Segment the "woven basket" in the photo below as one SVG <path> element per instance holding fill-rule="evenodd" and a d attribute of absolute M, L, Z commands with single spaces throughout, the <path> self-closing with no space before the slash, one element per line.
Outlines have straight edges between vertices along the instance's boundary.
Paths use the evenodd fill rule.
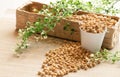
<path fill-rule="evenodd" d="M 64 38 L 64 39 L 73 40 L 73 41 L 80 41 L 80 30 L 79 30 L 80 23 L 79 22 L 75 22 L 75 21 L 70 21 L 71 20 L 63 19 L 60 21 L 60 23 L 57 23 L 57 25 L 55 26 L 55 28 L 54 28 L 54 32 L 51 31 L 47 34 L 50 35 L 50 36 L 59 37 L 59 38 Z M 16 28 L 17 30 L 22 28 L 25 28 L 26 24 L 27 21 L 30 21 L 30 22 L 35 22 L 37 19 L 41 17 L 45 17 L 42 15 L 32 12 L 32 10 L 33 8 L 36 8 L 36 9 L 41 10 L 44 4 L 41 3 L 38 3 L 38 2 L 29 2 L 29 3 L 27 3 L 27 4 L 20 7 L 16 10 Z M 104 38 L 103 45 L 102 45 L 105 48 L 111 49 L 114 48 L 114 46 L 118 43 L 119 40 L 119 26 L 120 26 L 120 23 L 118 22 L 115 24 L 116 25 L 110 28 L 108 28 L 108 32 L 106 33 L 105 38 Z M 66 24 L 69 23 L 70 30 L 64 30 L 64 28 Z M 90 14 L 87 12 L 80 11 L 76 14 L 81 15 L 81 14 Z M 119 18 L 114 16 L 109 16 L 116 20 L 119 21 Z M 74 30 L 73 34 L 70 30 Z M 102 15 L 102 14 L 97 14 L 97 15 Z M 104 15 L 104 16 L 106 16 Z"/>

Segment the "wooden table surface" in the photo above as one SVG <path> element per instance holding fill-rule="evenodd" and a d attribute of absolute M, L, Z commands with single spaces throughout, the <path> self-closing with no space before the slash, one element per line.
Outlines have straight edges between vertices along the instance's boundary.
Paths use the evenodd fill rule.
<path fill-rule="evenodd" d="M 0 12 L 0 77 L 40 77 L 37 74 L 38 70 L 39 71 L 43 61 L 45 58 L 45 53 L 52 49 L 59 47 L 59 44 L 49 42 L 49 38 L 48 40 L 44 41 L 40 41 L 37 43 L 33 41 L 31 43 L 33 44 L 26 50 L 24 51 L 27 51 L 20 56 L 22 57 L 16 58 L 14 55 L 14 49 L 16 48 L 17 36 L 15 32 L 16 19 L 15 18 L 15 11 L 16 7 L 23 3 L 23 1 L 27 1 L 25 0 L 20 0 L 22 1 L 14 0 L 10 1 L 6 0 L 5 0 L 1 3 L 1 0 L 0 3 L 3 5 L 0 5 L 0 9 L 1 7 L 2 9 Z M 82 70 L 79 71 L 75 73 L 71 73 L 65 76 L 66 77 L 120 77 L 120 63 L 112 64 L 106 63 L 104 63 L 86 71 Z M 118 43 L 118 45 L 111 51 L 120 50 L 120 43 Z M 61 39 L 51 38 L 50 39 L 52 39 L 57 40 L 61 42 L 62 41 Z M 6 1 L 9 1 L 6 3 L 10 5 L 6 6 L 8 8 L 5 8 L 5 7 Z M 4 8 L 2 8 L 3 6 Z"/>

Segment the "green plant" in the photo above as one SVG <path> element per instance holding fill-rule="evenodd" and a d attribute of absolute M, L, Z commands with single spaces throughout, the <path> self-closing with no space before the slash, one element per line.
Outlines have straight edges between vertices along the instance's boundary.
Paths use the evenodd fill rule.
<path fill-rule="evenodd" d="M 70 26 L 70 23 L 66 23 L 63 28 L 63 30 L 68 31 L 69 31 L 71 35 L 75 32 L 75 29 Z"/>
<path fill-rule="evenodd" d="M 114 53 L 111 52 L 106 49 L 103 49 L 102 51 L 94 53 L 92 57 L 96 59 L 97 60 L 101 61 L 102 62 L 110 62 L 114 63 L 118 61 L 120 61 L 120 51 L 118 51 Z"/>
<path fill-rule="evenodd" d="M 55 3 L 50 3 L 50 5 L 46 6 L 45 5 L 41 11 L 39 11 L 39 14 L 42 14 L 46 16 L 43 18 L 38 19 L 38 21 L 35 21 L 37 22 L 27 24 L 27 28 L 22 30 L 20 30 L 19 34 L 22 35 L 22 41 L 18 45 L 15 51 L 19 53 L 23 53 L 19 50 L 22 49 L 29 47 L 27 45 L 27 41 L 31 35 L 32 36 L 34 34 L 39 33 L 41 34 L 41 38 L 45 38 L 46 37 L 48 32 L 52 30 L 53 30 L 53 29 L 55 26 L 61 19 L 71 15 L 77 10 L 74 8 L 76 6 L 73 6 L 72 1 L 72 0 L 67 1 L 63 0 L 62 1 L 58 1 L 54 4 Z"/>
<path fill-rule="evenodd" d="M 114 15 L 120 12 L 120 10 L 116 8 L 115 9 L 115 5 L 120 1 L 118 0 L 95 0 L 97 1 L 92 1 L 91 3 L 93 6 L 94 7 L 91 11 L 91 12 L 100 13 L 112 15 Z"/>
<path fill-rule="evenodd" d="M 53 31 L 53 29 L 56 25 L 61 19 L 65 18 L 77 13 L 78 10 L 81 10 L 91 12 L 100 13 L 104 11 L 107 12 L 104 14 L 108 13 L 107 14 L 112 12 L 113 13 L 114 11 L 114 15 L 117 11 L 118 13 L 118 10 L 114 10 L 113 6 L 119 1 L 117 0 L 98 0 L 92 1 L 92 0 L 88 2 L 84 2 L 83 0 L 60 0 L 62 1 L 58 1 L 55 3 L 50 2 L 50 5 L 44 6 L 42 10 L 38 11 L 37 9 L 34 9 L 34 11 L 39 13 L 40 14 L 44 15 L 46 17 L 40 18 L 35 22 L 33 23 L 28 23 L 26 28 L 19 31 L 20 36 L 21 34 L 21 39 L 22 39 L 20 43 L 16 45 L 18 46 L 17 47 L 15 51 L 18 53 L 22 53 L 21 49 L 27 48 L 28 46 L 27 42 L 30 36 L 37 34 L 35 33 L 40 33 L 41 37 L 41 39 L 47 38 L 47 34 L 49 31 Z M 75 31 L 73 30 L 75 29 L 71 28 L 71 34 Z M 99 2 L 101 2 L 101 5 L 99 5 Z M 111 7 L 108 7 L 108 5 L 111 5 Z M 107 7 L 107 11 L 106 9 L 105 7 Z M 93 4 L 96 3 L 96 5 Z"/>

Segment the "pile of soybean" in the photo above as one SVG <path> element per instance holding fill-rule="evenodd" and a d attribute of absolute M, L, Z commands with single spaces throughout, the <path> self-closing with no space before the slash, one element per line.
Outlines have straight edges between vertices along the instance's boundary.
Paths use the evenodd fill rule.
<path fill-rule="evenodd" d="M 84 14 L 80 15 L 74 15 L 70 17 L 67 17 L 68 20 L 80 22 L 80 26 L 81 24 L 80 28 L 84 31 L 92 33 L 100 33 L 105 32 L 103 31 L 107 28 L 110 28 L 114 26 L 115 26 L 115 25 L 118 21 L 115 19 L 109 16 L 106 16 L 94 14 Z"/>
<path fill-rule="evenodd" d="M 65 43 L 60 47 L 56 49 L 51 50 L 47 53 L 46 54 L 46 58 L 42 65 L 42 70 L 38 72 L 38 75 L 41 77 L 62 77 L 67 74 L 71 72 L 76 72 L 81 69 L 86 70 L 90 68 L 94 67 L 100 63 L 100 61 L 95 59 L 96 58 L 92 58 L 91 55 L 94 54 L 89 51 L 81 47 L 80 43 L 78 42 L 67 42 Z"/>

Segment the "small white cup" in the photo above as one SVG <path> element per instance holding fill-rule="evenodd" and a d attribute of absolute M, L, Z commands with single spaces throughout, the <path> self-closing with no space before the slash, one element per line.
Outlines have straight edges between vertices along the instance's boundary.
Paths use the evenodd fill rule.
<path fill-rule="evenodd" d="M 80 28 L 81 38 L 81 46 L 86 49 L 90 50 L 91 52 L 95 52 L 100 51 L 104 38 L 105 34 L 107 30 L 106 28 L 105 31 L 101 33 L 98 33 L 94 34 L 96 33 L 91 33 L 84 31 L 81 29 Z"/>

